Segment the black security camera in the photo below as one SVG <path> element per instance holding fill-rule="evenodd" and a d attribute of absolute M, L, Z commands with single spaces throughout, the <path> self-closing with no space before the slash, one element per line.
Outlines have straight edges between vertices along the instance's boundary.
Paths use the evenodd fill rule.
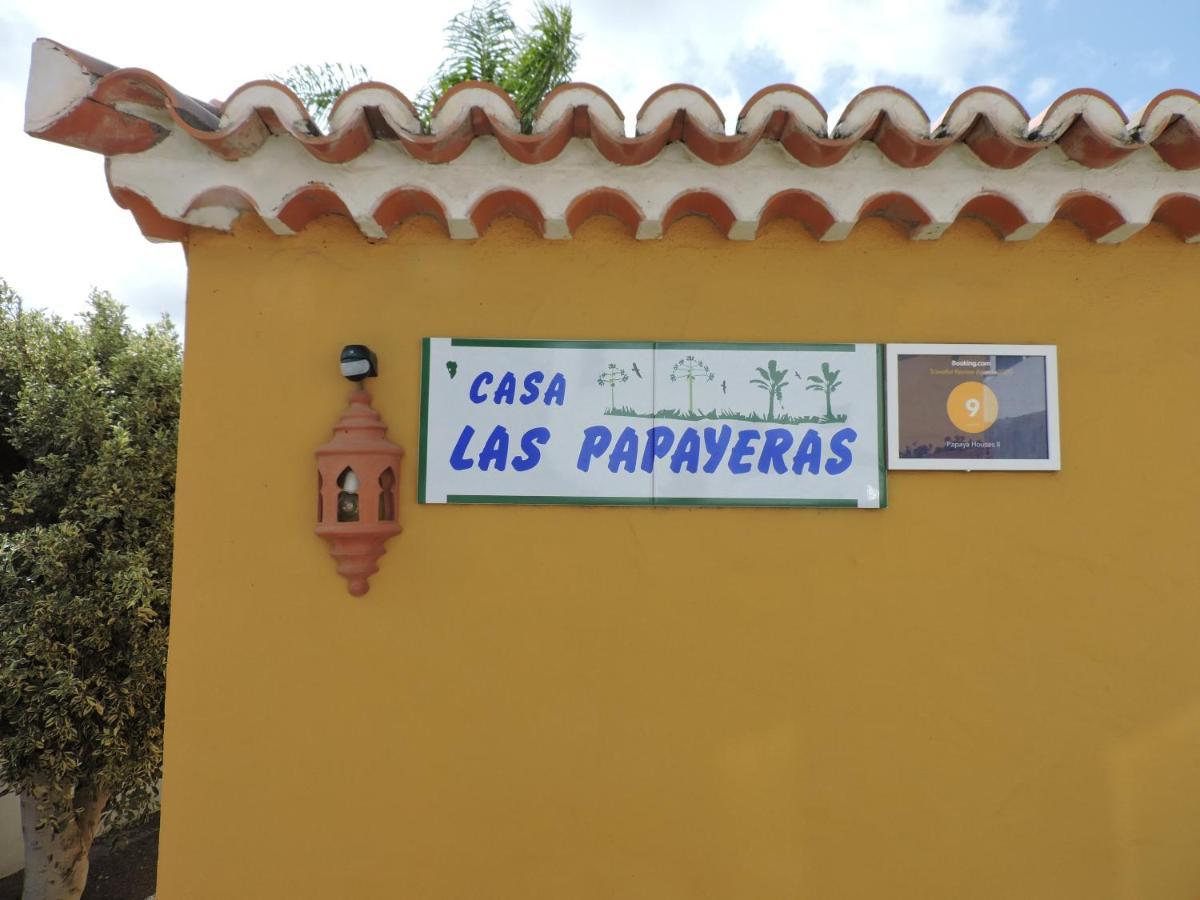
<path fill-rule="evenodd" d="M 357 382 L 369 377 L 376 377 L 378 373 L 376 355 L 366 345 L 347 345 L 342 349 L 340 359 L 340 370 L 342 375 L 349 380 Z"/>

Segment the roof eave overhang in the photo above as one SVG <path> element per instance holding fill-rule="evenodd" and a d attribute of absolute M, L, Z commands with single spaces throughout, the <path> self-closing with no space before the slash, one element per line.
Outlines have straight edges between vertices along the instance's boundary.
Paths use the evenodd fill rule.
<path fill-rule="evenodd" d="M 346 215 L 368 239 L 381 239 L 412 214 L 440 218 L 452 238 L 475 238 L 499 215 L 519 215 L 550 239 L 567 239 L 590 214 L 615 215 L 642 239 L 658 238 L 680 215 L 706 215 L 733 240 L 753 239 L 765 222 L 783 216 L 797 219 L 822 240 L 841 240 L 863 216 L 882 215 L 902 224 L 914 239 L 934 239 L 961 216 L 982 218 L 1005 240 L 1028 240 L 1054 218 L 1069 218 L 1100 243 L 1119 243 L 1154 220 L 1169 225 L 1185 241 L 1200 242 L 1200 96 L 1184 90 L 1160 93 L 1133 121 L 1099 91 L 1069 91 L 1032 120 L 1016 100 L 996 88 L 975 88 L 959 96 L 935 123 L 907 93 L 886 86 L 862 92 L 832 124 L 815 98 L 793 85 L 775 85 L 757 93 L 739 114 L 735 134 L 726 134 L 722 112 L 707 94 L 688 85 L 672 85 L 653 94 L 638 113 L 633 137 L 613 100 L 593 85 L 565 84 L 548 95 L 534 119 L 532 134 L 523 134 L 513 102 L 492 84 L 467 83 L 450 90 L 435 109 L 426 135 L 408 98 L 387 85 L 372 83 L 347 90 L 332 109 L 330 133 L 321 135 L 298 99 L 283 85 L 258 81 L 242 86 L 224 103 L 202 103 L 141 69 L 118 69 L 45 39 L 34 43 L 25 128 L 31 135 L 103 154 L 112 194 L 152 240 L 180 240 L 192 226 L 228 230 L 241 213 L 254 211 L 278 234 L 292 234 L 320 214 Z"/>

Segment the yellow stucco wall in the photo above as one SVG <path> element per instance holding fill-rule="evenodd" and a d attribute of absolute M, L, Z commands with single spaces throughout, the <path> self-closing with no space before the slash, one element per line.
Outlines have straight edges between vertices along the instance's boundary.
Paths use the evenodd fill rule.
<path fill-rule="evenodd" d="M 543 241 L 516 221 L 501 221 L 479 242 L 450 241 L 429 221 L 408 223 L 385 244 L 370 245 L 342 220 L 322 220 L 288 239 L 245 221 L 234 236 L 196 233 L 191 248 L 159 898 L 425 898 L 439 900 L 785 898 L 1193 900 L 1200 895 L 1200 418 L 1197 414 L 1200 252 L 1154 226 L 1118 248 L 1092 245 L 1070 225 L 1055 224 L 1030 243 L 1005 245 L 979 224 L 961 223 L 936 242 L 910 242 L 882 221 L 863 222 L 846 242 L 820 245 L 791 222 L 776 222 L 754 243 L 727 242 L 702 220 L 682 220 L 663 241 L 636 242 L 612 220 L 590 220 L 572 242 Z M 894 473 L 886 511 L 419 506 L 415 503 L 421 338 L 427 335 L 620 339 L 1029 342 L 1059 345 L 1064 466 L 1061 473 Z M 350 598 L 314 528 L 314 448 L 327 439 L 348 391 L 335 366 L 341 345 L 365 340 L 382 360 L 375 403 L 405 448 L 401 523 L 366 598 Z"/>

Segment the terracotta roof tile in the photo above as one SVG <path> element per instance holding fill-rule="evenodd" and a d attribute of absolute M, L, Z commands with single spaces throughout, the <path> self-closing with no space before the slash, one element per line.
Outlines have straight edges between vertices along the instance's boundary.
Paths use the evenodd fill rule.
<path fill-rule="evenodd" d="M 934 122 L 911 96 L 893 87 L 872 87 L 856 96 L 834 123 L 814 96 L 794 85 L 771 85 L 751 96 L 728 135 L 722 111 L 708 94 L 690 85 L 668 85 L 650 96 L 638 112 L 632 137 L 615 102 L 598 87 L 579 83 L 563 85 L 546 96 L 525 135 L 513 100 L 492 84 L 467 81 L 440 98 L 425 135 L 411 102 L 395 88 L 373 81 L 342 93 L 331 110 L 329 134 L 321 134 L 296 96 L 281 84 L 247 82 L 222 104 L 198 102 L 144 69 L 118 69 L 45 39 L 36 42 L 25 122 L 29 134 L 106 155 L 113 194 L 152 239 L 177 240 L 190 225 L 227 228 L 241 211 L 254 210 L 281 234 L 296 231 L 318 214 L 348 215 L 370 238 L 380 238 L 410 214 L 435 215 L 454 237 L 475 237 L 499 215 L 518 215 L 549 237 L 567 237 L 590 214 L 614 214 L 645 238 L 659 236 L 681 215 L 705 215 L 733 239 L 751 239 L 763 222 L 791 215 L 825 240 L 843 238 L 860 216 L 883 215 L 903 224 L 916 239 L 934 238 L 959 216 L 981 217 L 1009 241 L 1028 238 L 1055 216 L 1073 220 L 1096 240 L 1117 241 L 1151 221 L 1164 222 L 1190 242 L 1200 238 L 1200 95 L 1184 90 L 1162 92 L 1130 120 L 1110 97 L 1088 88 L 1069 91 L 1034 118 L 1007 92 L 985 86 L 967 90 Z M 172 166 L 174 184 L 161 177 Z"/>

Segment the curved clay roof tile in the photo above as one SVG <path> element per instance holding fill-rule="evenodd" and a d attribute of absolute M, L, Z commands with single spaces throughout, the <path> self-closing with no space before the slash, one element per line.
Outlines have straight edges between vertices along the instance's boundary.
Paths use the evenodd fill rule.
<path fill-rule="evenodd" d="M 48 40 L 34 44 L 25 127 L 31 135 L 104 154 L 111 192 L 153 240 L 180 240 L 190 227 L 229 228 L 240 213 L 253 210 L 280 234 L 292 233 L 320 214 L 349 216 L 369 239 L 382 239 L 410 215 L 431 215 L 443 222 L 452 238 L 476 238 L 500 215 L 522 216 L 547 238 L 567 238 L 591 214 L 615 215 L 643 239 L 659 236 L 684 214 L 705 216 L 732 239 L 750 239 L 774 217 L 794 217 L 823 240 L 843 239 L 862 216 L 881 215 L 900 223 L 915 239 L 935 238 L 960 217 L 981 217 L 1007 240 L 1027 240 L 1054 217 L 1070 219 L 1098 242 L 1120 241 L 1152 221 L 1166 224 L 1187 241 L 1199 241 L 1195 199 L 1200 193 L 1200 95 L 1187 90 L 1163 91 L 1130 121 L 1111 98 L 1092 89 L 1069 90 L 1033 119 L 1013 96 L 993 87 L 966 90 L 933 122 L 912 96 L 895 87 L 870 87 L 851 100 L 835 124 L 816 98 L 796 85 L 774 84 L 754 93 L 739 113 L 734 134 L 726 134 L 724 114 L 710 95 L 692 85 L 670 84 L 647 97 L 628 136 L 624 115 L 609 95 L 592 84 L 559 85 L 544 98 L 526 135 L 513 100 L 493 83 L 464 82 L 448 90 L 435 105 L 427 134 L 410 99 L 393 86 L 373 81 L 345 90 L 331 108 L 329 133 L 321 134 L 294 93 L 276 82 L 248 81 L 222 103 L 205 103 L 183 94 L 149 71 L 114 67 Z"/>

